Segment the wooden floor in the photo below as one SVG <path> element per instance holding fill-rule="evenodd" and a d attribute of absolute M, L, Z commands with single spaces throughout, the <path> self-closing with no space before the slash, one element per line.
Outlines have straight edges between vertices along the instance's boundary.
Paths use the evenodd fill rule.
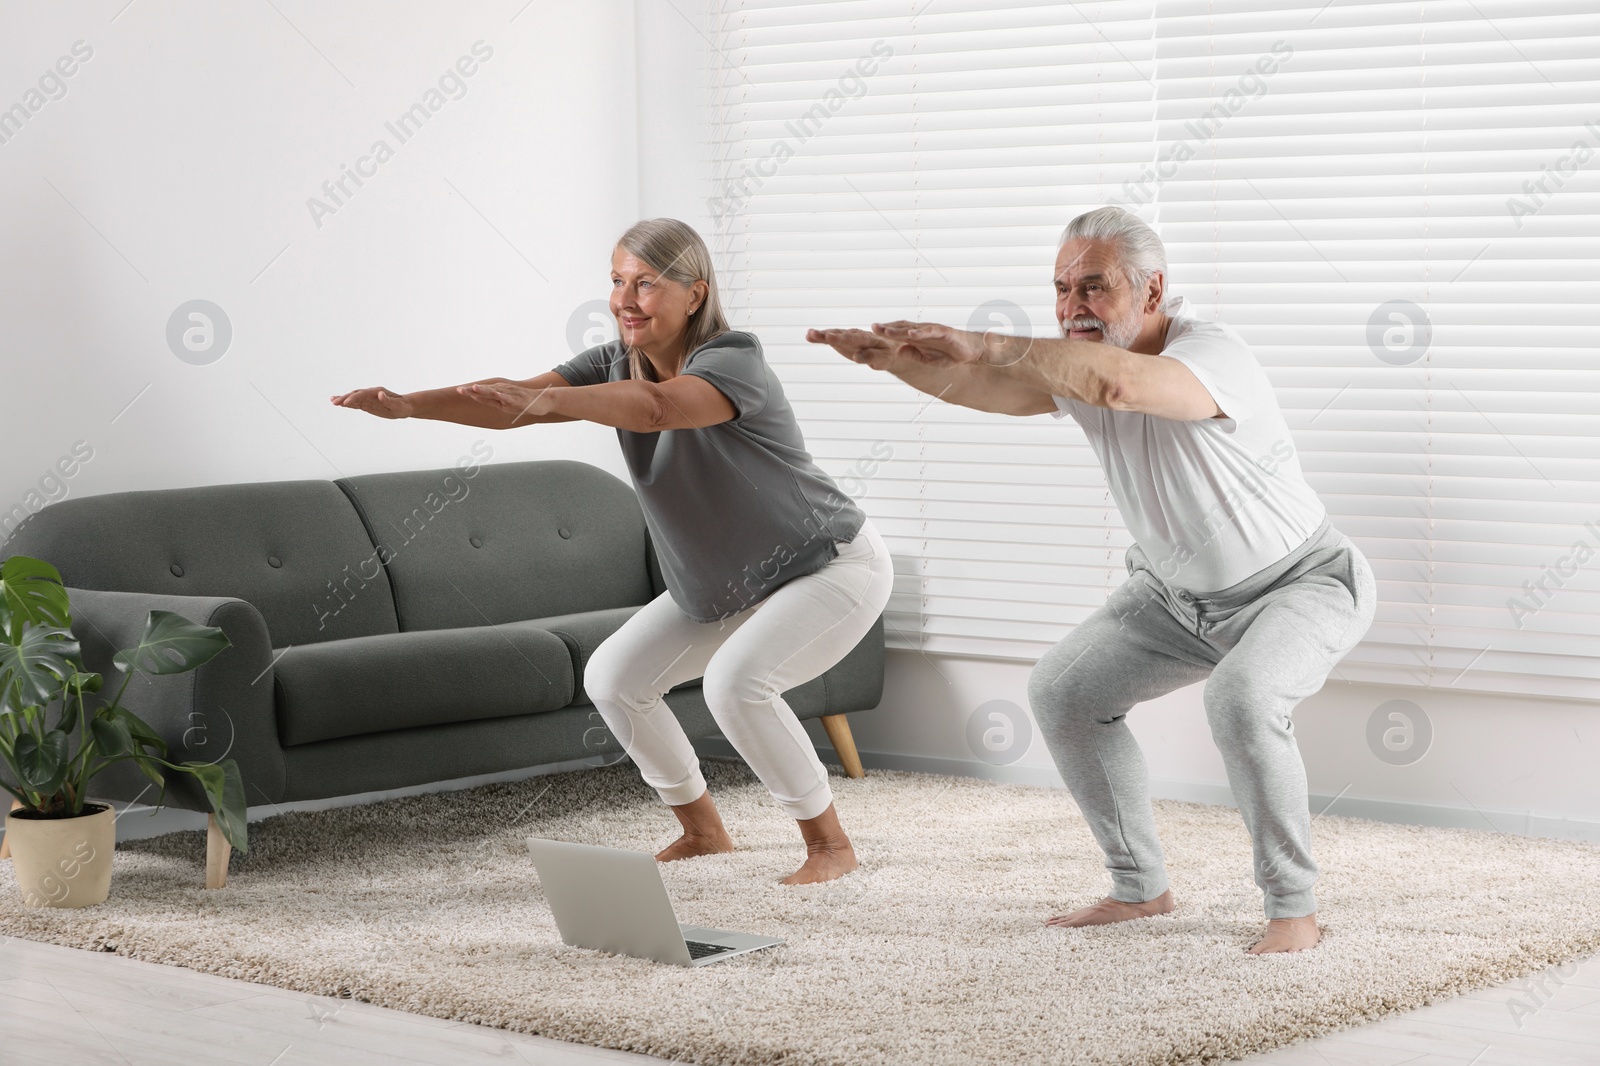
<path fill-rule="evenodd" d="M 318 997 L 95 952 L 9 939 L 0 942 L 0 1064 L 30 1066 L 69 1062 L 77 1066 L 210 1066 L 328 1066 L 427 1063 L 433 1066 L 486 1063 L 574 1066 L 601 1063 L 649 1063 L 661 1060 L 403 1013 L 354 1001 Z M 1382 1022 L 1242 1061 L 1261 1066 L 1591 1066 L 1600 1065 L 1600 960 L 1548 972 L 1541 986 L 1518 983 L 1465 996 Z"/>

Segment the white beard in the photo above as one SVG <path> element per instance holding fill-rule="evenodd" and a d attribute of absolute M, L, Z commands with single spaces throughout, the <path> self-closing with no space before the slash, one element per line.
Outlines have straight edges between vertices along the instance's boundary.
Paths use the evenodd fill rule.
<path fill-rule="evenodd" d="M 1062 336 L 1068 338 L 1070 329 L 1076 322 L 1081 329 L 1083 324 L 1093 321 L 1098 322 L 1104 342 L 1114 347 L 1128 349 L 1137 339 L 1142 325 L 1143 315 L 1141 306 L 1135 306 L 1124 320 L 1114 323 L 1109 323 L 1102 320 L 1075 319 L 1060 324 Z"/>
<path fill-rule="evenodd" d="M 1136 306 L 1122 322 L 1113 324 L 1108 323 L 1103 333 L 1106 343 L 1118 348 L 1127 349 L 1137 340 L 1144 316 L 1141 307 Z"/>

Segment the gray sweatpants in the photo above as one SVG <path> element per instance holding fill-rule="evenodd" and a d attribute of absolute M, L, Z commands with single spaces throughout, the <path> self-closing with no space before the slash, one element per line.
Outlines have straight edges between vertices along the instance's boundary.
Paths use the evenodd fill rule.
<path fill-rule="evenodd" d="M 1203 706 L 1254 849 L 1254 881 L 1264 892 L 1267 918 L 1299 917 L 1314 912 L 1318 868 L 1310 853 L 1310 819 L 1305 771 L 1293 733 L 1292 711 L 1301 700 L 1320 689 L 1332 667 L 1365 635 L 1375 611 L 1375 585 L 1367 560 L 1351 542 L 1326 521 L 1303 545 L 1279 562 L 1227 589 L 1197 597 L 1164 584 L 1136 544 L 1127 551 L 1128 578 L 1101 607 L 1040 659 L 1029 680 L 1030 704 L 1053 759 L 1105 854 L 1115 900 L 1150 901 L 1170 887 L 1149 798 L 1146 764 L 1124 717 L 1134 705 L 1206 678 Z"/>

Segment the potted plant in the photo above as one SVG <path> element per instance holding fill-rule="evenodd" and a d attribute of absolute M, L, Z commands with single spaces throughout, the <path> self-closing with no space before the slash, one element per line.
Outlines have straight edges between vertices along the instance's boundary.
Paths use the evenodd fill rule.
<path fill-rule="evenodd" d="M 242 852 L 247 850 L 244 789 L 236 761 L 172 763 L 163 739 L 119 701 L 135 673 L 170 675 L 194 670 L 230 646 L 220 628 L 199 625 L 169 611 L 151 610 L 137 646 L 116 652 L 113 662 L 125 675 L 116 695 L 93 710 L 85 709 L 85 696 L 101 692 L 103 677 L 84 670 L 79 643 L 72 634 L 69 598 L 58 571 L 46 561 L 14 555 L 0 563 L 0 753 L 2 786 L 16 801 L 4 825 L 17 881 L 28 906 L 83 907 L 103 902 L 109 891 L 115 815 L 111 804 L 88 801 L 87 787 L 101 769 L 129 759 L 162 790 L 157 806 L 165 795 L 165 770 L 192 774 L 204 789 L 226 843 Z"/>

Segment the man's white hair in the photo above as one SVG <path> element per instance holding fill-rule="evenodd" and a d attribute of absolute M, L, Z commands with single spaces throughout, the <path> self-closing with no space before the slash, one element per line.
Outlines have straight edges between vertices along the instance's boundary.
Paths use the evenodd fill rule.
<path fill-rule="evenodd" d="M 1079 215 L 1066 226 L 1059 243 L 1063 245 L 1070 240 L 1081 239 L 1112 242 L 1117 248 L 1118 259 L 1132 286 L 1142 293 L 1151 277 L 1158 273 L 1165 275 L 1167 271 L 1167 256 L 1162 241 L 1151 227 L 1135 215 L 1118 206 L 1105 206 Z"/>

